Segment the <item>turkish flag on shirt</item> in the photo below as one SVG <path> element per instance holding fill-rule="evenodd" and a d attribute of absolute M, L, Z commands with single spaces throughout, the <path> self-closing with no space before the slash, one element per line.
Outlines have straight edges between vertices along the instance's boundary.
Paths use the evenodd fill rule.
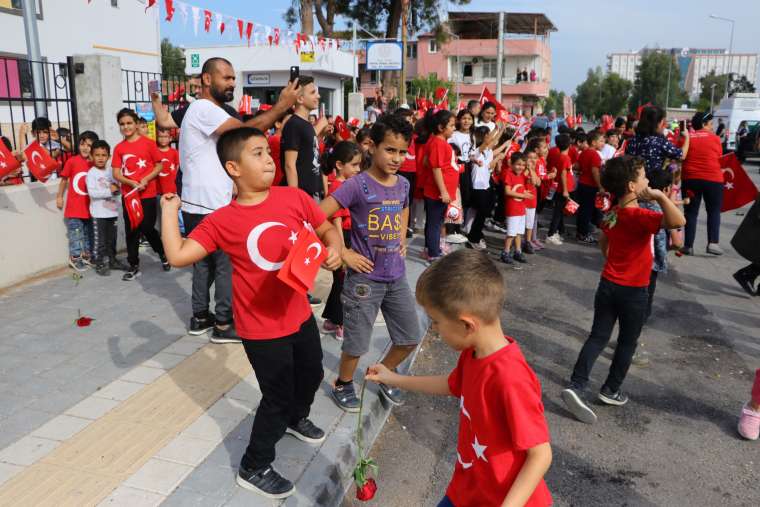
<path fill-rule="evenodd" d="M 27 166 L 29 170 L 36 179 L 43 183 L 47 181 L 51 174 L 60 168 L 60 163 L 53 159 L 49 152 L 45 149 L 35 140 L 24 150 L 27 160 Z"/>
<path fill-rule="evenodd" d="M 327 257 L 326 249 L 320 241 L 311 227 L 305 227 L 298 233 L 298 239 L 291 249 L 277 275 L 279 279 L 297 291 L 305 294 L 313 288 L 314 282 L 320 266 Z"/>
<path fill-rule="evenodd" d="M 758 189 L 746 173 L 740 162 L 734 153 L 730 153 L 720 158 L 720 163 L 724 178 L 723 202 L 722 203 L 721 212 L 730 211 L 741 207 L 755 200 L 758 194 Z"/>
<path fill-rule="evenodd" d="M 124 202 L 127 212 L 129 220 L 129 226 L 131 230 L 138 228 L 144 218 L 144 214 L 140 196 L 140 194 L 136 189 L 124 195 Z"/>
<path fill-rule="evenodd" d="M 346 123 L 342 117 L 338 115 L 335 117 L 334 124 L 334 129 L 343 140 L 347 140 L 351 137 L 351 133 L 346 124 Z"/>
<path fill-rule="evenodd" d="M 0 179 L 11 173 L 17 170 L 21 165 L 21 164 L 15 157 L 11 151 L 6 147 L 4 143 L 0 142 Z"/>

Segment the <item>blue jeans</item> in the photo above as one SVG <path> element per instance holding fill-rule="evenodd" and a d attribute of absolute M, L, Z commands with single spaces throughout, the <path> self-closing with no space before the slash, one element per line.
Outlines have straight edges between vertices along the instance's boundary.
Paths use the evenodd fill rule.
<path fill-rule="evenodd" d="M 439 503 L 436 507 L 455 507 L 454 505 L 448 497 L 449 496 L 444 496 L 444 497 Z"/>
<path fill-rule="evenodd" d="M 90 219 L 72 218 L 64 218 L 67 229 L 67 235 L 69 243 L 69 256 L 77 258 L 83 255 L 89 257 L 92 251 L 92 228 Z"/>
<path fill-rule="evenodd" d="M 425 224 L 425 244 L 429 257 L 434 258 L 442 255 L 440 247 L 441 230 L 443 223 L 447 205 L 440 200 L 425 198 L 426 223 Z"/>
<path fill-rule="evenodd" d="M 696 233 L 697 219 L 703 195 L 707 212 L 707 235 L 708 243 L 719 243 L 719 238 L 723 192 L 723 184 L 699 179 L 683 180 L 683 193 L 691 192 L 693 194 L 688 205 L 684 207 L 686 221 L 685 232 L 685 247 L 693 248 Z"/>

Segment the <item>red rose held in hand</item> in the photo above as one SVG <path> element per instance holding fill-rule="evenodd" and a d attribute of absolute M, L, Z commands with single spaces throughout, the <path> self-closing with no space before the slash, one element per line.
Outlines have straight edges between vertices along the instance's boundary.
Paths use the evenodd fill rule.
<path fill-rule="evenodd" d="M 369 478 L 362 487 L 357 485 L 356 494 L 356 499 L 363 501 L 367 501 L 371 500 L 374 496 L 377 490 L 377 486 L 373 478 Z"/>

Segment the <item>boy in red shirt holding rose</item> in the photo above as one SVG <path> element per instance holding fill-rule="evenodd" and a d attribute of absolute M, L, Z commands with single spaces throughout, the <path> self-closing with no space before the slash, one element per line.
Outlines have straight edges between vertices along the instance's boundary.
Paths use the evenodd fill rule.
<path fill-rule="evenodd" d="M 609 341 L 616 321 L 620 324 L 617 344 L 608 376 L 598 395 L 599 400 L 607 405 L 620 406 L 628 402 L 628 398 L 620 389 L 631 363 L 646 316 L 648 304 L 648 290 L 653 263 L 653 236 L 663 227 L 667 229 L 682 227 L 685 222 L 683 214 L 663 191 L 648 188 L 644 159 L 631 156 L 622 156 L 607 161 L 601 180 L 602 186 L 616 197 L 619 204 L 606 215 L 601 224 L 602 234 L 598 242 L 606 261 L 594 300 L 594 318 L 591 332 L 580 353 L 573 371 L 569 387 L 562 391 L 562 399 L 570 411 L 580 421 L 591 424 L 597 420 L 596 415 L 585 401 L 586 389 L 594 363 Z M 662 209 L 662 213 L 639 207 L 639 200 L 656 201 Z"/>
<path fill-rule="evenodd" d="M 416 297 L 431 319 L 431 328 L 452 348 L 461 352 L 457 366 L 449 375 L 429 376 L 406 376 L 392 372 L 382 364 L 375 364 L 368 369 L 368 380 L 413 391 L 458 397 L 460 406 L 457 457 L 453 476 L 439 507 L 477 507 L 503 505 L 548 506 L 553 501 L 543 478 L 551 463 L 552 455 L 539 382 L 514 339 L 504 334 L 499 318 L 505 298 L 505 287 L 500 271 L 484 252 L 462 249 L 447 255 L 427 269 L 417 281 Z M 467 273 L 467 276 L 450 276 L 455 272 Z"/>
<path fill-rule="evenodd" d="M 238 485 L 268 498 L 277 499 L 285 498 L 294 492 L 293 483 L 279 474 L 272 466 L 275 456 L 275 445 L 286 432 L 307 443 L 321 443 L 326 434 L 308 419 L 310 408 L 323 377 L 322 352 L 319 331 L 306 295 L 298 292 L 278 278 L 278 272 L 303 227 L 311 227 L 326 244 L 327 258 L 322 265 L 331 271 L 340 267 L 341 239 L 311 196 L 296 187 L 272 186 L 276 168 L 265 136 L 258 128 L 242 127 L 221 134 L 216 148 L 221 162 L 239 192 L 235 200 L 210 214 L 183 240 L 179 233 L 178 218 L 180 200 L 174 193 L 162 196 L 162 234 L 168 259 L 175 267 L 188 266 L 220 249 L 229 255 L 232 265 L 233 312 L 236 328 L 260 386 L 262 399 L 256 411 L 249 444 L 241 461 L 237 478 Z"/>

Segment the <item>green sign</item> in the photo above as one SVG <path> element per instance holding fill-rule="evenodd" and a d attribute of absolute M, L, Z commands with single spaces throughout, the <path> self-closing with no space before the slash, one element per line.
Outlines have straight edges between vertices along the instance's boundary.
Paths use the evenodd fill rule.
<path fill-rule="evenodd" d="M 195 53 L 191 54 L 191 66 L 192 68 L 196 68 L 200 67 L 199 54 Z"/>

